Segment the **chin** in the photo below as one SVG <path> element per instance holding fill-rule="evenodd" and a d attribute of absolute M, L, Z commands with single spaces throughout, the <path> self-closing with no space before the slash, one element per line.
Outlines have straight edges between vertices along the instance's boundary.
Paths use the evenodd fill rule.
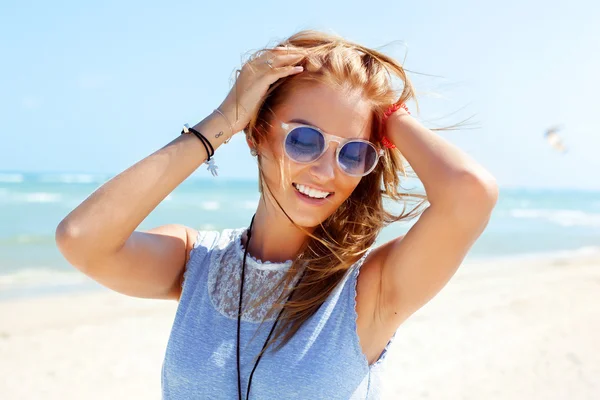
<path fill-rule="evenodd" d="M 327 219 L 328 215 L 324 216 L 316 215 L 315 213 L 311 214 L 305 213 L 300 212 L 300 210 L 296 210 L 291 212 L 286 210 L 291 219 L 298 225 L 306 229 L 312 229 L 317 227 L 323 222 Z"/>

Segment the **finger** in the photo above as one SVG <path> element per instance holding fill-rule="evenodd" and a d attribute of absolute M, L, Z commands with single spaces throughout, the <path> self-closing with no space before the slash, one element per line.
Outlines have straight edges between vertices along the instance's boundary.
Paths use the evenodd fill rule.
<path fill-rule="evenodd" d="M 296 64 L 300 61 L 305 57 L 303 54 L 290 54 L 288 55 L 280 55 L 269 58 L 264 60 L 260 60 L 260 64 L 257 64 L 257 66 L 262 66 L 273 67 L 270 69 L 275 69 L 291 65 Z"/>
<path fill-rule="evenodd" d="M 306 52 L 306 49 L 298 47 L 292 46 L 278 46 L 274 48 L 273 47 L 272 51 L 280 51 L 291 52 L 293 51 Z"/>
<path fill-rule="evenodd" d="M 273 60 L 282 56 L 292 56 L 296 55 L 300 57 L 304 56 L 308 53 L 303 49 L 291 48 L 277 47 L 271 50 L 267 50 L 263 52 L 257 57 L 255 59 L 258 63 L 267 61 L 268 60 Z"/>
<path fill-rule="evenodd" d="M 266 77 L 270 83 L 272 83 L 283 77 L 290 76 L 301 72 L 305 69 L 301 66 L 287 66 L 274 69 L 272 74 L 266 74 Z"/>
<path fill-rule="evenodd" d="M 260 71 L 264 74 L 269 74 L 275 70 L 283 67 L 296 64 L 306 56 L 306 51 L 293 51 L 288 54 L 283 54 L 280 52 L 266 51 L 247 63 L 243 66 L 253 71 L 258 72 Z"/>
<path fill-rule="evenodd" d="M 295 54 L 293 53 L 308 54 L 307 50 L 303 48 L 299 48 L 291 46 L 278 46 L 271 50 L 275 53 L 282 54 Z"/>
<path fill-rule="evenodd" d="M 279 54 L 275 55 L 272 59 L 277 60 L 288 60 L 305 58 L 307 54 L 296 52 L 292 52 L 288 54 Z"/>

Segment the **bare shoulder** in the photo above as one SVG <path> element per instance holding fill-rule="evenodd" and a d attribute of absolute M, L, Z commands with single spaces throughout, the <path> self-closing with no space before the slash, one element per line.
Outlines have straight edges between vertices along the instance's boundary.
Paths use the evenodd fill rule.
<path fill-rule="evenodd" d="M 186 252 L 186 262 L 189 258 L 189 255 L 191 250 L 192 250 L 199 232 L 198 230 L 190 227 L 178 224 L 167 224 L 144 231 L 146 233 L 158 235 L 175 238 L 179 239 L 185 242 Z"/>
<path fill-rule="evenodd" d="M 186 271 L 187 266 L 190 259 L 192 250 L 196 244 L 196 241 L 199 235 L 199 230 L 186 226 L 185 229 L 186 244 L 185 253 L 185 259 L 182 270 L 181 270 L 178 281 L 179 283 L 173 294 L 172 298 L 176 299 L 178 301 L 180 300 L 183 285 L 184 275 Z"/>
<path fill-rule="evenodd" d="M 197 235 L 197 230 L 179 224 L 169 224 L 142 231 L 134 231 L 123 247 L 116 252 L 108 255 L 98 260 L 93 264 L 82 268 L 83 272 L 102 285 L 117 292 L 134 297 L 178 300 L 181 294 L 181 285 L 184 272 Z"/>

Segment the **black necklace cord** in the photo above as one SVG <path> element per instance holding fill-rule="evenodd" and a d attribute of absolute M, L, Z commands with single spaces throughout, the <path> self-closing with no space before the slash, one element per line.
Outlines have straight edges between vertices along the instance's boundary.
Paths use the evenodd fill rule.
<path fill-rule="evenodd" d="M 240 330 L 242 310 L 243 288 L 244 283 L 245 267 L 251 236 L 255 215 L 252 218 L 248 231 L 247 237 L 247 241 L 244 252 L 243 259 L 241 280 L 240 287 L 240 292 L 238 312 L 237 335 L 237 366 L 238 388 L 238 399 L 242 400 L 241 387 L 240 357 Z"/>
<path fill-rule="evenodd" d="M 237 340 L 237 365 L 238 387 L 238 399 L 242 400 L 241 387 L 240 356 L 240 323 L 242 312 L 243 286 L 244 284 L 245 268 L 246 262 L 251 236 L 251 232 L 255 216 L 254 214 L 248 230 L 248 237 L 244 252 L 242 268 L 242 274 L 240 286 L 240 293 L 238 313 Z M 254 373 L 261 359 L 265 349 L 273 333 L 281 315 L 285 307 L 282 307 L 270 331 L 268 336 L 263 345 L 261 352 L 256 361 L 249 377 L 246 396 L 246 400 L 250 399 L 249 398 L 251 384 Z M 292 297 L 298 285 L 302 280 L 306 272 L 306 268 L 305 268 L 300 278 L 294 286 L 286 301 L 286 304 Z"/>
<path fill-rule="evenodd" d="M 247 391 L 246 399 L 249 399 L 250 387 L 253 375 L 258 365 L 258 364 L 264 353 L 264 351 L 273 333 L 281 315 L 284 309 L 283 307 L 279 313 L 264 344 L 260 354 L 258 358 L 250 375 L 249 380 Z M 297 286 L 304 276 L 306 269 L 305 269 L 301 277 L 294 287 L 287 299 L 286 303 L 289 301 L 294 293 Z"/>

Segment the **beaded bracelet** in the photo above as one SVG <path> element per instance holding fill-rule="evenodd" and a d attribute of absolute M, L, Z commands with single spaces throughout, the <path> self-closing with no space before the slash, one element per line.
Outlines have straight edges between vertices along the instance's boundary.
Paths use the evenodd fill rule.
<path fill-rule="evenodd" d="M 410 115 L 411 114 L 407 106 L 403 103 L 399 104 L 398 103 L 391 105 L 384 113 L 382 120 L 382 125 L 385 124 L 386 120 L 395 112 L 402 108 Z M 393 149 L 397 147 L 391 142 L 387 136 L 383 136 L 382 140 L 381 138 L 381 142 L 386 148 Z"/>

